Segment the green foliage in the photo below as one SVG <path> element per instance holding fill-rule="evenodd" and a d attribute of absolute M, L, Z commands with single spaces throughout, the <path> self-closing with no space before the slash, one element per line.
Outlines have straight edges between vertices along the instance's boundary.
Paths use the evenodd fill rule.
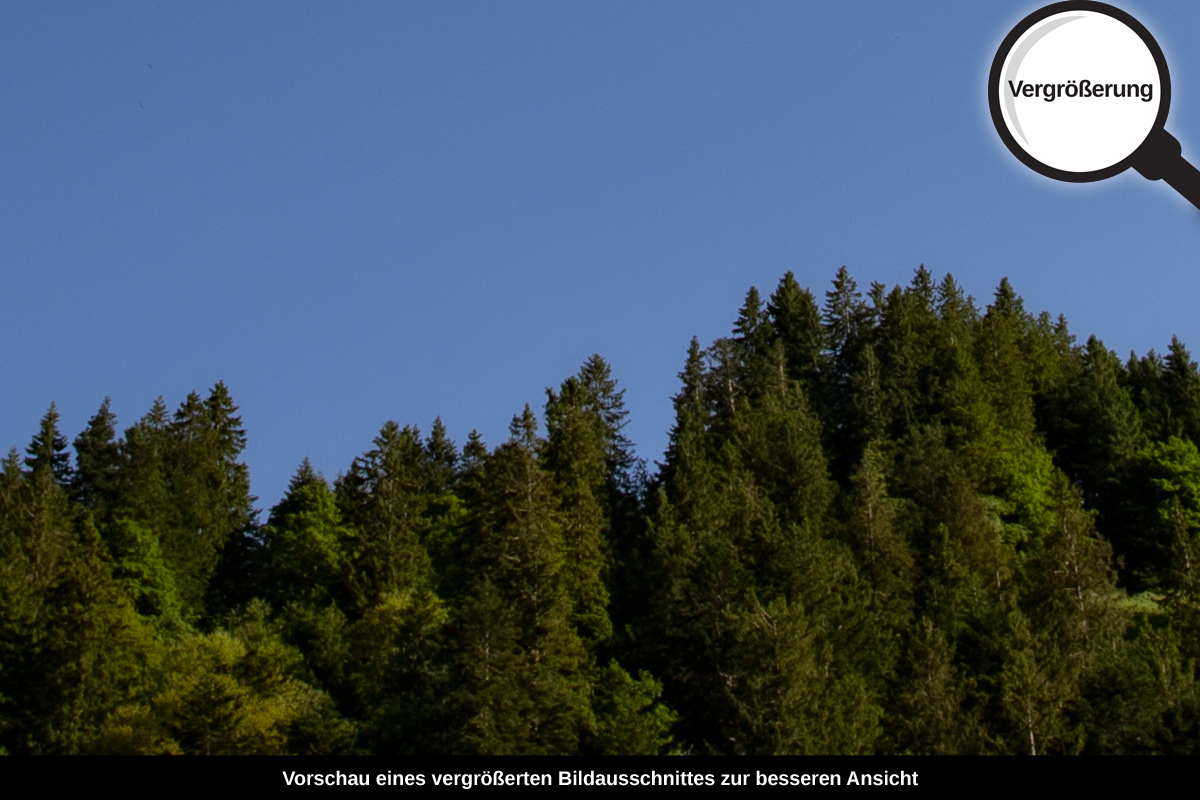
<path fill-rule="evenodd" d="M 247 437 L 225 384 L 188 396 L 173 413 L 161 398 L 121 436 L 107 398 L 74 441 L 74 465 L 53 403 L 24 452 L 11 450 L 0 471 L 0 753 L 418 754 L 1195 753 L 1200 741 L 1200 371 L 1182 342 L 1123 363 L 1094 336 L 1077 346 L 1063 319 L 1031 314 L 1006 279 L 982 312 L 950 275 L 938 280 L 922 265 L 906 286 L 860 288 L 844 266 L 819 304 L 789 271 L 766 300 L 751 286 L 727 337 L 689 344 L 664 461 L 650 477 L 626 435 L 627 409 L 609 364 L 597 354 L 546 395 L 544 437 L 529 406 L 513 420 L 509 439 L 491 451 L 473 431 L 460 452 L 439 417 L 427 434 L 391 421 L 331 486 L 306 459 L 261 526 L 242 456 Z"/>
<path fill-rule="evenodd" d="M 89 524 L 73 525 L 68 499 L 49 468 L 22 474 L 15 451 L 11 451 L 0 477 L 0 744 L 12 754 L 75 753 L 84 746 L 108 710 L 124 699 L 140 685 L 149 636 L 102 561 L 102 546 Z"/>
<path fill-rule="evenodd" d="M 347 752 L 353 748 L 354 727 L 339 717 L 327 695 L 300 681 L 301 654 L 282 643 L 265 618 L 266 607 L 252 604 L 243 618 L 234 621 L 232 631 L 218 630 L 206 635 L 189 635 L 167 649 L 154 677 L 153 688 L 143 701 L 118 706 L 107 718 L 91 748 L 97 753 L 111 754 L 269 755 L 286 753 L 327 754 Z"/>
<path fill-rule="evenodd" d="M 387 593 L 349 631 L 349 652 L 357 715 L 364 720 L 365 736 L 376 753 L 408 753 L 425 751 L 435 747 L 439 692 L 445 689 L 446 679 L 444 660 L 439 659 L 447 616 L 445 606 L 430 592 L 409 591 Z"/>
<path fill-rule="evenodd" d="M 593 746 L 602 755 L 651 755 L 663 753 L 672 741 L 669 731 L 678 718 L 676 714 L 657 701 L 662 691 L 662 685 L 646 672 L 641 672 L 636 680 L 613 660 L 598 676 L 593 704 L 596 721 L 596 728 Z"/>
<path fill-rule="evenodd" d="M 564 540 L 549 477 L 536 461 L 545 444 L 537 434 L 537 421 L 528 407 L 511 422 L 511 437 L 484 460 L 472 493 L 476 505 L 466 535 L 469 568 L 473 578 L 457 601 L 452 623 L 459 636 L 451 656 L 453 689 L 449 697 L 453 722 L 446 747 L 455 752 L 490 754 L 559 754 L 577 752 L 582 736 L 594 728 L 590 701 L 589 666 L 586 648 L 571 622 L 576 604 L 563 573 Z"/>
<path fill-rule="evenodd" d="M 315 472 L 306 457 L 289 485 L 287 495 L 271 512 L 268 524 L 262 529 L 261 536 L 264 542 L 263 558 L 271 565 L 269 578 L 265 578 L 264 594 L 277 604 L 296 602 L 318 603 L 328 596 L 345 598 L 349 566 L 347 550 L 353 535 L 343 524 L 334 493 L 320 474 Z"/>
<path fill-rule="evenodd" d="M 253 528 L 255 515 L 246 465 L 237 460 L 245 444 L 245 433 L 225 385 L 219 382 L 204 401 L 193 391 L 171 419 L 161 398 L 118 444 L 121 465 L 119 484 L 103 507 L 105 513 L 129 519 L 153 531 L 158 537 L 163 558 L 172 572 L 185 619 L 198 622 L 205 613 L 206 602 L 217 610 L 232 604 L 220 592 L 228 586 L 217 573 L 225 545 Z M 91 446 L 104 439 L 103 420 L 95 422 L 101 434 L 84 440 Z M 98 493 L 106 484 L 97 484 L 92 476 L 89 491 Z M 205 598 L 214 589 L 217 597 Z M 216 575 L 217 585 L 209 587 Z"/>
<path fill-rule="evenodd" d="M 124 517 L 116 517 L 102 524 L 100 535 L 106 546 L 111 572 L 117 584 L 123 589 L 137 612 L 144 617 L 153 618 L 160 627 L 175 627 L 181 622 L 181 608 L 174 581 L 174 575 L 163 559 L 158 538 L 143 525 Z"/>
<path fill-rule="evenodd" d="M 71 480 L 71 491 L 76 500 L 82 505 L 89 508 L 111 508 L 121 479 L 122 463 L 120 448 L 116 440 L 116 418 L 110 408 L 110 400 L 106 397 L 97 413 L 89 420 L 88 427 L 76 437 L 74 444 L 77 466 Z"/>
<path fill-rule="evenodd" d="M 767 306 L 767 311 L 775 335 L 782 344 L 789 377 L 800 382 L 811 392 L 818 387 L 824 339 L 819 310 L 811 291 L 799 286 L 792 271 L 788 271 L 780 281 Z"/>
<path fill-rule="evenodd" d="M 53 402 L 42 419 L 38 433 L 33 438 L 26 450 L 25 466 L 31 474 L 46 471 L 59 486 L 65 486 L 70 483 L 72 476 L 70 457 L 66 450 L 68 439 L 60 433 L 58 427 L 59 415 Z"/>
<path fill-rule="evenodd" d="M 608 431 L 597 401 L 578 378 L 572 377 L 563 383 L 560 391 L 547 390 L 546 418 L 548 434 L 541 462 L 552 475 L 563 544 L 562 573 L 564 589 L 572 604 L 571 621 L 583 641 L 600 642 L 611 636 L 612 628 L 606 609 L 609 603 L 608 590 L 604 580 L 608 565 L 607 545 L 609 501 L 606 490 L 607 477 Z"/>
<path fill-rule="evenodd" d="M 365 609 L 376 603 L 384 594 L 427 586 L 431 578 L 429 556 L 421 542 L 426 523 L 423 515 L 429 501 L 425 452 L 417 428 L 409 426 L 402 428 L 394 422 L 387 422 L 374 441 L 374 448 L 355 460 L 350 471 L 336 483 L 337 501 L 344 518 L 354 530 L 349 557 L 350 581 L 359 609 Z"/>

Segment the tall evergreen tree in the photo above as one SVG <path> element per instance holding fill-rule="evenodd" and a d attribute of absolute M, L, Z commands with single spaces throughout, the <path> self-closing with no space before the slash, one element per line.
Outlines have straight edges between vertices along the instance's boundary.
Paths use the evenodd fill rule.
<path fill-rule="evenodd" d="M 418 429 L 388 421 L 374 440 L 374 448 L 355 460 L 351 470 L 337 482 L 338 503 L 345 518 L 354 529 L 355 543 L 352 557 L 353 585 L 361 608 L 368 607 L 389 591 L 419 590 L 430 585 L 431 567 L 428 553 L 422 543 L 426 521 L 423 516 L 429 501 L 426 482 L 428 475 L 426 455 Z"/>
<path fill-rule="evenodd" d="M 820 535 L 831 492 L 820 442 L 820 426 L 798 385 L 788 377 L 782 348 L 774 354 L 756 391 L 746 391 L 716 355 L 713 375 L 703 373 L 697 346 L 693 345 L 676 399 L 677 419 L 650 530 L 655 566 L 649 578 L 653 591 L 642 637 L 644 656 L 664 678 L 664 698 L 681 713 L 677 738 L 689 751 L 726 753 L 860 751 L 873 747 L 877 714 L 854 663 L 852 640 L 863 631 L 860 622 L 842 615 L 846 592 L 854 592 L 858 581 L 842 547 Z M 709 419 L 701 391 L 711 385 L 718 413 Z"/>
<path fill-rule="evenodd" d="M 864 301 L 856 283 L 843 265 L 835 277 L 832 290 L 827 291 L 822 317 L 825 334 L 826 360 L 825 391 L 830 407 L 825 429 L 825 438 L 834 456 L 835 475 L 842 479 L 864 442 L 860 439 L 858 422 L 853 412 L 856 368 L 862 363 L 862 349 L 870 342 L 874 321 L 874 312 Z"/>
<path fill-rule="evenodd" d="M 60 487 L 69 485 L 72 477 L 69 454 L 66 450 L 68 442 L 67 438 L 59 432 L 58 423 L 60 416 L 53 401 L 42 419 L 38 432 L 34 435 L 26 451 L 25 467 L 32 473 L 46 471 Z"/>
<path fill-rule="evenodd" d="M 468 537 L 472 584 L 460 602 L 452 623 L 459 633 L 454 660 L 454 686 L 450 699 L 453 723 L 447 748 L 459 752 L 502 754 L 548 754 L 577 752 L 582 737 L 593 729 L 586 649 L 570 623 L 573 605 L 563 578 L 562 533 L 548 475 L 536 460 L 544 445 L 537 435 L 537 421 L 529 408 L 513 420 L 510 439 L 487 458 L 480 473 Z"/>
<path fill-rule="evenodd" d="M 280 605 L 290 602 L 320 603 L 327 598 L 340 600 L 347 605 L 348 549 L 352 535 L 343 525 L 335 496 L 322 475 L 316 472 L 306 456 L 289 483 L 287 494 L 271 511 L 267 525 L 262 529 L 264 573 L 260 578 L 267 598 Z"/>
<path fill-rule="evenodd" d="M 72 478 L 71 493 L 76 500 L 87 508 L 110 507 L 115 500 L 123 465 L 119 445 L 116 439 L 116 418 L 111 409 L 110 399 L 106 397 L 95 415 L 90 418 L 86 429 L 78 435 L 74 441 L 77 468 Z"/>
<path fill-rule="evenodd" d="M 1200 441 L 1200 372 L 1183 343 L 1173 336 L 1164 364 L 1162 375 L 1162 390 L 1168 411 L 1164 433 L 1178 437 L 1186 437 L 1195 442 Z"/>
<path fill-rule="evenodd" d="M 174 568 L 185 606 L 193 615 L 199 611 L 227 544 L 252 533 L 256 524 L 255 497 L 251 496 L 247 466 L 238 459 L 246 444 L 246 435 L 227 388 L 219 381 L 204 400 L 195 392 L 189 394 L 167 427 L 165 444 L 170 457 L 161 465 L 166 479 L 171 519 L 163 535 L 164 553 Z"/>
<path fill-rule="evenodd" d="M 562 574 L 565 591 L 573 606 L 571 620 L 581 638 L 593 645 L 612 636 L 612 627 L 607 611 L 609 597 L 606 584 L 610 555 L 608 539 L 611 506 L 606 491 L 607 432 L 602 417 L 581 381 L 573 376 L 563 383 L 559 391 L 547 390 L 546 416 L 547 436 L 542 463 L 553 477 L 553 491 L 557 501 L 564 548 Z"/>
<path fill-rule="evenodd" d="M 15 450 L 4 463 L 0 496 L 0 747 L 12 754 L 69 754 L 82 751 L 93 738 L 107 711 L 136 691 L 149 645 L 147 633 L 112 579 L 102 559 L 99 538 L 87 523 L 76 529 L 69 500 L 56 480 L 51 463 L 36 460 L 30 473 L 22 475 Z M 57 433 L 44 417 L 40 440 L 49 445 L 40 455 L 53 454 Z"/>
<path fill-rule="evenodd" d="M 819 309 L 811 292 L 806 288 L 801 288 L 792 272 L 788 271 L 780 281 L 767 306 L 767 311 L 776 336 L 782 343 L 790 377 L 800 382 L 811 397 L 818 393 L 824 338 Z"/>

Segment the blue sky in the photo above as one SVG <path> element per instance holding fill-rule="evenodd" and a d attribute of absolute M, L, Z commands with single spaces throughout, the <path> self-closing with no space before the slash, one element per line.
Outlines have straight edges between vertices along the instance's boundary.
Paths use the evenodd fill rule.
<path fill-rule="evenodd" d="M 1200 352 L 1200 213 L 1164 186 L 1130 172 L 1091 186 L 1059 184 L 1030 172 L 1004 149 L 987 116 L 986 77 L 996 46 L 1037 3 L 595 2 L 183 3 L 157 0 L 144 3 L 7 3 L 0 7 L 0 376 L 0 445 L 24 447 L 52 399 L 72 439 L 107 394 L 125 428 L 161 394 L 173 409 L 190 390 L 227 382 L 250 435 L 246 456 L 262 508 L 274 504 L 305 454 L 330 477 L 345 469 L 389 418 L 427 428 L 439 413 L 460 445 L 473 427 L 493 446 L 505 438 L 510 418 L 598 352 L 611 362 L 631 412 L 630 435 L 650 461 L 661 456 L 687 343 L 726 335 L 749 285 L 768 293 L 787 269 L 820 294 L 841 264 L 860 282 L 906 283 L 918 265 L 953 274 L 982 304 L 1006 275 L 1032 310 L 1063 313 L 1080 340 L 1094 332 L 1120 354 L 1165 348 L 1174 333 Z M 1171 68 L 1173 99 L 1167 127 L 1200 165 L 1200 50 L 1200 4 L 1121 3 L 1156 35 Z"/>

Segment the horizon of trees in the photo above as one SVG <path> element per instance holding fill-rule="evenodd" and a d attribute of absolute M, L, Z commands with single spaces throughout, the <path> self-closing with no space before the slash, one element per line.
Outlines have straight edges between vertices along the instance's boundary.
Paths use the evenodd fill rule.
<path fill-rule="evenodd" d="M 162 399 L 121 434 L 108 400 L 70 442 L 52 403 L 23 454 L 13 447 L 0 468 L 0 753 L 386 754 L 1189 753 L 1200 751 L 1200 372 L 1182 342 L 1123 361 L 1094 336 L 1079 345 L 1062 317 L 1031 314 L 1005 278 L 983 310 L 947 275 L 939 281 L 921 266 L 907 286 L 859 288 L 843 266 L 821 301 L 788 271 L 765 301 L 752 286 L 727 337 L 687 350 L 664 460 L 648 470 L 624 432 L 628 413 L 608 362 L 596 354 L 547 395 L 538 415 L 529 405 L 513 417 L 508 440 L 490 447 L 474 432 L 460 448 L 436 419 L 428 432 L 388 421 L 364 453 L 330 482 L 305 459 L 263 522 L 241 457 L 247 434 L 223 382 L 170 410 Z"/>

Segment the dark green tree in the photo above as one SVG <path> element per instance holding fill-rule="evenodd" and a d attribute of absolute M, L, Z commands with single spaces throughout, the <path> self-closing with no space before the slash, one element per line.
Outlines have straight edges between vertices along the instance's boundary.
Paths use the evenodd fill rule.
<path fill-rule="evenodd" d="M 69 454 L 66 450 L 68 443 L 67 437 L 61 434 L 58 428 L 59 414 L 53 401 L 42 419 L 38 432 L 34 435 L 26 451 L 25 465 L 30 473 L 47 472 L 59 486 L 67 486 L 71 482 L 72 474 Z"/>
<path fill-rule="evenodd" d="M 801 288 L 792 272 L 788 271 L 780 281 L 767 306 L 767 311 L 776 337 L 782 342 L 789 376 L 793 379 L 799 381 L 812 398 L 819 391 L 824 340 L 820 311 L 812 294 L 807 288 Z"/>
<path fill-rule="evenodd" d="M 144 675 L 145 658 L 152 645 L 148 633 L 111 577 L 103 561 L 101 541 L 85 518 L 78 527 L 68 499 L 48 463 L 40 462 L 23 475 L 15 449 L 6 459 L 0 479 L 0 746 L 10 754 L 69 754 L 84 751 L 110 708 L 135 693 Z M 43 426 L 42 433 L 51 432 L 54 426 Z"/>
<path fill-rule="evenodd" d="M 510 439 L 484 460 L 470 501 L 473 509 L 466 540 L 472 582 L 459 602 L 451 623 L 459 633 L 453 659 L 452 723 L 445 748 L 458 752 L 505 754 L 576 753 L 584 736 L 594 730 L 587 651 L 570 621 L 574 605 L 563 577 L 564 543 L 550 477 L 537 460 L 545 445 L 537 434 L 537 421 L 529 408 L 513 420 Z"/>
<path fill-rule="evenodd" d="M 422 542 L 428 524 L 424 516 L 430 497 L 427 484 L 429 472 L 425 449 L 416 428 L 388 421 L 374 440 L 374 448 L 356 459 L 349 472 L 337 482 L 338 504 L 346 521 L 353 529 L 354 543 L 350 557 L 352 585 L 360 608 L 368 608 L 389 592 L 429 588 L 432 576 L 429 556 Z"/>
<path fill-rule="evenodd" d="M 72 477 L 71 494 L 83 506 L 95 509 L 108 509 L 115 502 L 123 466 L 120 447 L 116 439 L 116 418 L 111 409 L 110 399 L 106 397 L 95 415 L 90 418 L 87 428 L 77 436 L 74 442 L 76 457 L 76 469 Z"/>

